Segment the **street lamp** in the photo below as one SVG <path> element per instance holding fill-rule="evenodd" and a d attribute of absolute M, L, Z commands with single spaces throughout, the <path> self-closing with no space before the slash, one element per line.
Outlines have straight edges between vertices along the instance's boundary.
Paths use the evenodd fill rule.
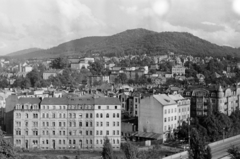
<path fill-rule="evenodd" d="M 188 139 L 189 149 L 190 147 L 190 129 L 191 121 L 191 117 L 189 117 L 187 118 L 188 124 Z"/>
<path fill-rule="evenodd" d="M 223 142 L 224 140 L 225 128 L 223 128 Z"/>

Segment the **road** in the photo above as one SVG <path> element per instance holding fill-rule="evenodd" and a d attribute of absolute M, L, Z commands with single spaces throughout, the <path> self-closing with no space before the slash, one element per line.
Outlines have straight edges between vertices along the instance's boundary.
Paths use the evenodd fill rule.
<path fill-rule="evenodd" d="M 235 139 L 228 141 L 224 142 L 224 144 L 219 145 L 215 146 L 211 146 L 212 154 L 212 159 L 222 159 L 229 158 L 228 155 L 227 150 L 232 146 L 230 145 L 240 146 L 240 140 L 233 140 Z M 181 155 L 174 157 L 171 158 L 174 159 L 180 159 L 180 156 L 183 159 L 189 158 L 188 157 L 187 155 L 179 156 Z"/>

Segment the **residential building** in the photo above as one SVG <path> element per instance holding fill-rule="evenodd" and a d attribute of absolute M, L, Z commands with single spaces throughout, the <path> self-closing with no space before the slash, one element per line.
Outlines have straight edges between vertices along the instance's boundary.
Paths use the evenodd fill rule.
<path fill-rule="evenodd" d="M 179 76 L 183 75 L 184 77 L 185 73 L 185 67 L 180 65 L 176 65 L 172 67 L 172 76 L 175 76 L 173 75 L 178 76 L 181 75 Z"/>
<path fill-rule="evenodd" d="M 58 70 L 54 69 L 52 70 L 48 70 L 44 72 L 43 73 L 43 79 L 45 80 L 49 79 L 50 76 L 56 77 L 58 74 L 62 74 L 63 70 Z"/>
<path fill-rule="evenodd" d="M 77 149 L 81 150 L 90 149 L 102 149 L 105 137 L 107 136 L 115 149 L 119 149 L 121 141 L 121 106 L 119 100 L 116 98 L 103 97 L 103 98 L 93 96 L 85 96 L 83 97 L 53 98 L 45 98 L 41 101 L 37 98 L 20 98 L 15 106 L 13 119 L 14 125 L 13 129 L 14 131 L 13 136 L 14 142 L 14 146 L 28 149 L 32 148 L 49 149 L 54 149 L 58 150 L 63 149 Z"/>
<path fill-rule="evenodd" d="M 141 99 L 138 120 L 138 134 L 140 138 L 145 138 L 145 136 L 149 136 L 147 134 L 155 133 L 155 134 L 160 137 L 157 139 L 162 139 L 164 143 L 167 139 L 173 138 L 174 134 L 173 136 L 174 129 L 176 129 L 178 125 L 178 121 L 177 119 L 178 113 L 177 111 L 178 107 L 176 102 L 168 96 L 165 94 L 158 94 L 156 95 L 152 95 L 148 97 Z"/>
<path fill-rule="evenodd" d="M 178 116 L 177 114 L 178 125 L 181 125 L 183 121 L 188 122 L 190 119 L 190 99 L 185 98 L 183 97 L 179 94 L 175 94 L 171 95 L 167 95 L 177 103 L 177 104 L 178 109 L 177 107 Z"/>

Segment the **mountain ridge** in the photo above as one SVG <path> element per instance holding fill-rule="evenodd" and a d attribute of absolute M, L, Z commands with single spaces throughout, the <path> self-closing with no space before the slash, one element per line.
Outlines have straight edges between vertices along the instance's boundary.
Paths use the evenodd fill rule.
<path fill-rule="evenodd" d="M 220 46 L 186 32 L 158 32 L 152 31 L 145 29 L 140 28 L 136 29 L 131 29 L 109 36 L 98 36 L 86 37 L 79 39 L 72 40 L 68 42 L 63 43 L 49 49 L 35 51 L 20 55 L 11 56 L 17 58 L 46 58 L 55 57 L 63 55 L 67 56 L 76 55 L 82 56 L 87 55 L 97 54 L 111 56 L 120 56 L 134 54 L 145 54 L 149 55 L 158 54 L 163 54 L 169 51 L 172 51 L 178 54 L 181 54 L 197 56 L 209 56 L 220 57 L 228 55 L 240 57 L 240 49 L 227 46 Z"/>

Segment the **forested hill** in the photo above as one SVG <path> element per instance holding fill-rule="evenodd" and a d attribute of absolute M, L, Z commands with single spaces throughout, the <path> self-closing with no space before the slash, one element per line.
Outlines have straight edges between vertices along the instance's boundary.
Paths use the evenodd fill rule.
<path fill-rule="evenodd" d="M 61 55 L 72 55 L 99 54 L 113 56 L 119 56 L 131 54 L 145 54 L 149 55 L 156 54 L 163 54 L 169 51 L 173 51 L 177 54 L 183 54 L 199 56 L 212 56 L 217 57 L 229 55 L 240 57 L 240 49 L 236 49 L 231 47 L 224 46 L 220 46 L 199 38 L 189 33 L 181 32 L 163 32 L 159 33 L 151 31 L 144 29 L 135 29 L 129 30 L 110 36 L 94 37 L 87 37 L 67 42 L 46 50 L 41 50 L 22 55 L 21 56 L 15 55 L 15 57 L 30 58 L 35 58 L 37 57 L 42 58 L 55 57 Z"/>

